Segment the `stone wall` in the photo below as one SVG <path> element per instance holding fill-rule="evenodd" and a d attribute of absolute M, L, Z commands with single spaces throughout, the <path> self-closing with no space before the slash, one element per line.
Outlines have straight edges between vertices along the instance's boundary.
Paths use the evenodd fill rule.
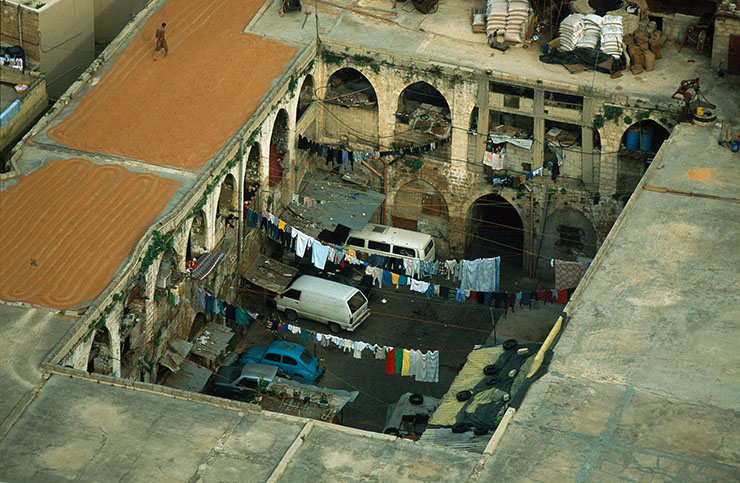
<path fill-rule="evenodd" d="M 722 71 L 727 71 L 729 56 L 729 43 L 731 35 L 740 35 L 740 18 L 736 17 L 722 16 L 718 16 L 715 20 L 715 27 L 712 48 L 712 57 L 711 66 L 716 68 L 721 66 Z"/>
<path fill-rule="evenodd" d="M 39 17 L 38 11 L 16 3 L 12 3 L 2 0 L 0 4 L 0 42 L 7 45 L 13 46 L 20 45 L 24 48 L 27 62 L 39 63 L 40 59 L 40 50 Z"/>

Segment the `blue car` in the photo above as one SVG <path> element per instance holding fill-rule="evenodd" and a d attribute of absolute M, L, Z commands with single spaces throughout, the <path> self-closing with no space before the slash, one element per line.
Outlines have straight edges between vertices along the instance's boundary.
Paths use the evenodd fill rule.
<path fill-rule="evenodd" d="M 239 364 L 258 363 L 277 366 L 281 377 L 287 376 L 299 381 L 316 382 L 324 372 L 324 368 L 319 365 L 318 360 L 307 351 L 303 346 L 293 343 L 281 341 L 275 341 L 269 347 L 263 346 L 253 347 L 244 352 L 239 360 Z"/>

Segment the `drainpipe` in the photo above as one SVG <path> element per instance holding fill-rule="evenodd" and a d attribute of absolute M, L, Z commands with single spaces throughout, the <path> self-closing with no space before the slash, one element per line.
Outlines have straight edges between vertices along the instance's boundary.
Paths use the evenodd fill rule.
<path fill-rule="evenodd" d="M 17 22 L 18 26 L 19 44 L 20 47 L 23 48 L 22 29 L 22 8 L 21 4 L 17 4 Z"/>
<path fill-rule="evenodd" d="M 239 177 L 238 182 L 238 204 L 237 241 L 237 273 L 240 269 L 240 264 L 243 246 L 243 232 L 244 228 L 243 224 L 244 214 L 244 205 L 243 201 L 244 195 L 244 167 L 245 169 L 243 138 L 240 138 L 239 145 L 239 152 L 240 154 L 238 174 Z"/>
<path fill-rule="evenodd" d="M 383 192 L 386 196 L 383 201 L 382 210 L 382 215 L 383 225 L 387 225 L 386 215 L 387 215 L 386 199 L 387 197 L 387 165 L 384 164 L 383 173 Z"/>
<path fill-rule="evenodd" d="M 530 231 L 529 264 L 529 277 L 534 279 L 534 213 L 534 199 L 533 191 L 527 186 L 530 192 Z"/>

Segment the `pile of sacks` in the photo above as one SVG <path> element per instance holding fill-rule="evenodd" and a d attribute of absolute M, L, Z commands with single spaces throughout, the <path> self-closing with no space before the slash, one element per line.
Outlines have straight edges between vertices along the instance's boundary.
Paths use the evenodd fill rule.
<path fill-rule="evenodd" d="M 607 15 L 603 17 L 600 32 L 601 51 L 615 58 L 620 58 L 623 52 L 623 37 L 622 16 L 617 16 Z"/>
<path fill-rule="evenodd" d="M 661 58 L 661 48 L 663 44 L 663 36 L 661 32 L 655 29 L 654 22 L 650 22 L 647 26 L 638 29 L 631 35 L 625 35 L 624 42 L 631 61 L 631 70 L 634 75 L 640 74 L 644 70 L 648 72 L 654 70 L 655 60 Z"/>
<path fill-rule="evenodd" d="M 499 33 L 503 33 L 506 28 L 506 23 L 508 8 L 508 0 L 489 0 L 487 4 L 487 23 L 486 32 L 488 37 L 492 37 Z"/>
<path fill-rule="evenodd" d="M 513 42 L 522 42 L 526 34 L 526 30 L 531 14 L 531 10 L 527 0 L 488 0 L 486 14 L 487 12 L 486 32 L 489 39 L 503 35 L 503 40 Z"/>
<path fill-rule="evenodd" d="M 576 43 L 577 47 L 596 49 L 599 44 L 601 37 L 602 21 L 602 17 L 594 14 L 588 14 L 583 17 L 583 25 L 582 36 Z"/>
<path fill-rule="evenodd" d="M 582 39 L 584 31 L 584 22 L 582 14 L 570 14 L 561 23 L 559 28 L 560 44 L 560 50 L 565 51 L 571 51 L 575 49 L 579 41 Z"/>

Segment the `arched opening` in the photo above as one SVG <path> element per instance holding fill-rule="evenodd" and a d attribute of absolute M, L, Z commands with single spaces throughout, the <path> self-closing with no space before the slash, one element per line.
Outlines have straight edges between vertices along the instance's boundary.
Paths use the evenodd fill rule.
<path fill-rule="evenodd" d="M 238 193 L 234 176 L 231 174 L 227 174 L 221 184 L 217 206 L 216 221 L 217 219 L 217 242 L 230 229 L 236 229 L 236 215 L 238 215 Z"/>
<path fill-rule="evenodd" d="M 277 115 L 274 123 L 270 141 L 269 164 L 269 187 L 277 186 L 282 180 L 283 174 L 283 169 L 287 164 L 289 127 L 288 129 L 288 115 L 285 109 L 280 109 Z"/>
<path fill-rule="evenodd" d="M 368 145 L 375 145 L 378 141 L 378 105 L 376 91 L 368 79 L 358 70 L 351 68 L 343 68 L 334 72 L 329 78 L 324 96 L 323 109 L 324 135 L 334 143 L 346 143 L 350 140 Z"/>
<path fill-rule="evenodd" d="M 300 120 L 313 101 L 314 97 L 314 80 L 311 75 L 307 75 L 305 78 L 299 94 L 296 112 L 296 121 Z"/>
<path fill-rule="evenodd" d="M 108 375 L 112 374 L 113 360 L 113 356 L 111 348 L 111 337 L 107 328 L 103 326 L 96 331 L 94 337 L 91 349 L 88 357 L 87 372 Z"/>
<path fill-rule="evenodd" d="M 593 258 L 597 251 L 597 234 L 593 224 L 583 212 L 569 208 L 564 208 L 550 212 L 545 222 L 541 245 L 538 270 L 538 277 L 544 278 L 546 274 L 552 272 L 548 262 L 553 258 L 563 260 L 576 260 L 580 257 Z"/>
<path fill-rule="evenodd" d="M 446 259 L 449 253 L 449 215 L 446 200 L 432 185 L 422 180 L 414 180 L 404 185 L 397 191 L 392 212 L 392 225 L 399 228 L 408 229 L 431 235 L 435 239 L 436 255 L 437 259 Z"/>
<path fill-rule="evenodd" d="M 204 313 L 198 312 L 194 318 L 189 334 L 188 341 L 194 341 L 200 334 L 203 330 L 207 324 L 207 320 Z"/>
<path fill-rule="evenodd" d="M 477 139 L 478 123 L 479 111 L 477 106 L 472 109 L 470 117 L 469 125 L 468 138 L 468 162 L 472 163 L 476 163 L 476 149 Z"/>
<path fill-rule="evenodd" d="M 494 194 L 488 194 L 476 200 L 468 210 L 467 229 L 468 242 L 465 253 L 467 259 L 501 257 L 502 273 L 506 267 L 511 273 L 522 269 L 522 260 L 524 236 L 522 220 L 514 206 L 501 196 Z"/>
<path fill-rule="evenodd" d="M 243 199 L 242 201 L 245 214 L 249 208 L 254 211 L 258 211 L 258 205 L 259 199 L 258 194 L 260 187 L 261 150 L 259 143 L 255 143 L 251 148 L 247 157 L 245 173 L 243 182 L 244 184 Z M 245 234 L 249 232 L 245 229 Z"/>
<path fill-rule="evenodd" d="M 451 118 L 449 105 L 443 95 L 431 85 L 425 82 L 417 82 L 406 87 L 399 97 L 396 115 L 396 142 L 403 147 L 427 144 L 451 137 Z M 445 144 L 428 153 L 427 156 L 440 161 L 449 162 L 449 144 Z"/>
<path fill-rule="evenodd" d="M 667 129 L 653 120 L 647 119 L 635 123 L 625 130 L 621 140 L 619 153 L 617 183 L 617 192 L 627 197 L 632 193 L 663 143 L 670 135 Z"/>
<path fill-rule="evenodd" d="M 206 237 L 207 228 L 206 223 L 206 218 L 204 212 L 201 210 L 197 215 L 193 217 L 193 221 L 190 230 L 186 251 L 186 260 L 189 261 L 196 259 L 202 254 L 207 252 Z"/>

